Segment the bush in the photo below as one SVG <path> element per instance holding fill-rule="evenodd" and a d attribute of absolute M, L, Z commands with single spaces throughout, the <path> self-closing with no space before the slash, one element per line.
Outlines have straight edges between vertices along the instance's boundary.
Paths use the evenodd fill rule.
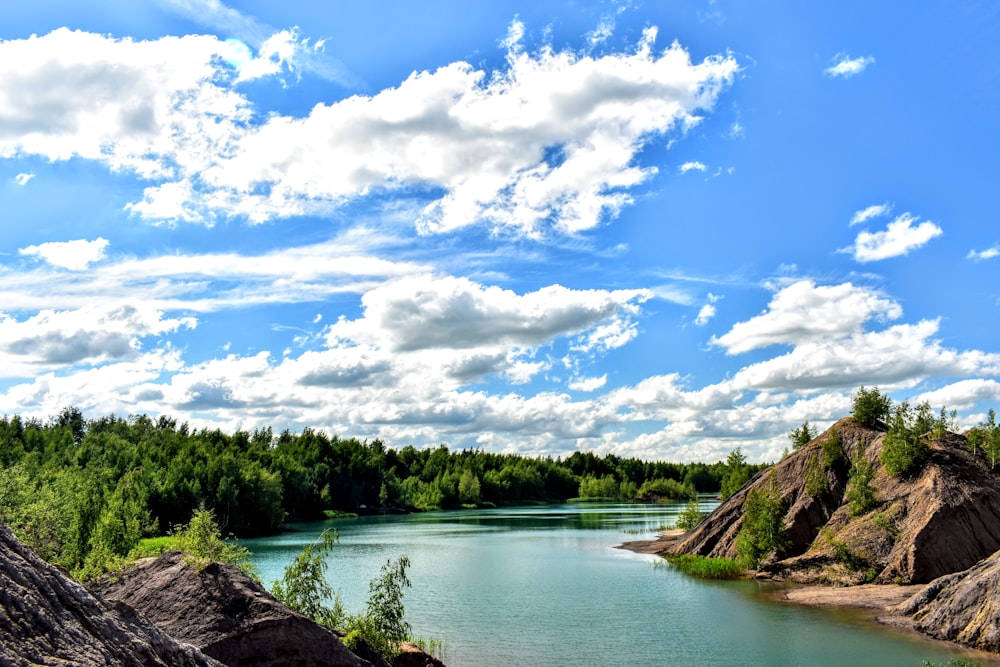
<path fill-rule="evenodd" d="M 338 536 L 335 531 L 324 530 L 316 542 L 307 545 L 291 564 L 286 567 L 282 579 L 273 583 L 271 592 L 274 597 L 288 607 L 303 614 L 316 622 L 331 628 L 337 628 L 345 618 L 339 595 L 335 595 L 326 580 L 327 563 L 326 559 L 332 550 Z M 331 599 L 334 605 L 326 606 Z"/>
<path fill-rule="evenodd" d="M 854 395 L 852 399 L 852 418 L 855 423 L 871 428 L 882 428 L 892 409 L 892 401 L 888 396 L 880 393 L 877 387 L 870 389 L 861 386 Z"/>
<path fill-rule="evenodd" d="M 226 563 L 234 565 L 253 579 L 257 580 L 257 576 L 251 560 L 251 554 L 248 549 L 239 545 L 235 540 L 223 540 L 213 512 L 202 504 L 193 514 L 189 524 L 180 527 L 175 533 L 175 544 L 177 548 L 187 553 L 190 557 L 186 562 L 199 571 L 212 562 Z"/>
<path fill-rule="evenodd" d="M 793 450 L 797 450 L 812 440 L 817 434 L 816 428 L 810 425 L 806 420 L 800 427 L 791 431 L 788 436 L 792 444 Z"/>
<path fill-rule="evenodd" d="M 699 502 L 696 498 L 692 498 L 687 504 L 684 510 L 678 516 L 675 523 L 675 527 L 685 531 L 689 531 L 698 525 L 704 516 L 701 511 Z"/>
<path fill-rule="evenodd" d="M 918 411 L 917 418 L 914 418 L 907 403 L 903 402 L 894 411 L 890 428 L 884 439 L 880 460 L 887 473 L 894 476 L 907 476 L 917 472 L 929 455 L 931 449 L 922 436 L 928 427 L 923 418 L 924 410 Z"/>
<path fill-rule="evenodd" d="M 805 486 L 807 494 L 812 497 L 816 497 L 827 491 L 829 487 L 826 470 L 820 460 L 819 456 L 813 455 L 810 459 L 805 474 Z"/>
<path fill-rule="evenodd" d="M 784 524 L 783 505 L 776 479 L 772 471 L 766 486 L 752 489 L 748 494 L 743 507 L 744 513 L 741 527 L 736 540 L 737 559 L 741 566 L 753 569 L 757 567 L 763 559 L 772 553 L 783 549 L 788 544 Z"/>
<path fill-rule="evenodd" d="M 842 440 L 836 428 L 832 428 L 829 438 L 825 439 L 820 447 L 823 454 L 823 464 L 825 469 L 830 469 L 847 459 L 843 449 Z"/>
<path fill-rule="evenodd" d="M 867 512 L 877 504 L 875 491 L 871 483 L 875 473 L 874 468 L 861 451 L 859 451 L 852 462 L 845 494 L 849 512 L 853 516 L 859 516 Z"/>

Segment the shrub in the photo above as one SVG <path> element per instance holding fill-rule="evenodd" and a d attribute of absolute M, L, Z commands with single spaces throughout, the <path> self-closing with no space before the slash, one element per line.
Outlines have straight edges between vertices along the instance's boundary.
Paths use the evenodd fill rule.
<path fill-rule="evenodd" d="M 212 510 L 200 505 L 187 525 L 177 529 L 175 536 L 175 546 L 186 553 L 190 556 L 186 562 L 199 571 L 212 562 L 226 563 L 234 565 L 256 581 L 257 576 L 251 560 L 251 554 L 249 550 L 241 546 L 234 540 L 224 540 Z"/>
<path fill-rule="evenodd" d="M 752 489 L 748 494 L 743 507 L 744 514 L 741 527 L 736 540 L 737 561 L 743 566 L 751 569 L 756 568 L 765 557 L 774 552 L 782 550 L 787 544 L 787 537 L 784 524 L 783 505 L 775 476 L 772 472 L 765 486 Z"/>
<path fill-rule="evenodd" d="M 867 512 L 877 504 L 875 491 L 871 484 L 875 473 L 874 468 L 861 451 L 859 451 L 852 462 L 845 494 L 849 512 L 853 516 L 859 516 Z"/>
<path fill-rule="evenodd" d="M 689 531 L 699 524 L 704 516 L 700 508 L 699 502 L 696 498 L 692 498 L 687 504 L 682 512 L 678 516 L 675 523 L 675 527 L 685 531 Z"/>
<path fill-rule="evenodd" d="M 825 469 L 830 469 L 847 459 L 843 449 L 842 439 L 836 429 L 837 428 L 833 428 L 828 438 L 824 440 L 821 446 L 821 450 L 823 454 L 823 464 Z"/>
<path fill-rule="evenodd" d="M 880 460 L 887 473 L 894 476 L 905 476 L 913 474 L 920 468 L 929 455 L 931 449 L 922 436 L 927 426 L 923 417 L 925 411 L 921 408 L 918 412 L 917 419 L 914 419 L 908 404 L 904 402 L 894 410 L 891 425 L 884 439 Z"/>
<path fill-rule="evenodd" d="M 852 418 L 855 423 L 871 428 L 882 428 L 885 421 L 889 416 L 892 406 L 892 401 L 888 396 L 880 393 L 876 386 L 869 390 L 862 385 L 852 397 Z"/>
<path fill-rule="evenodd" d="M 338 536 L 335 531 L 324 530 L 315 542 L 306 546 L 290 565 L 286 567 L 281 581 L 274 581 L 271 592 L 274 597 L 288 607 L 303 614 L 316 622 L 331 628 L 339 626 L 344 618 L 344 612 L 339 595 L 335 595 L 326 580 L 327 563 L 326 559 L 332 550 Z M 332 600 L 332 606 L 327 605 Z"/>
<path fill-rule="evenodd" d="M 823 493 L 829 488 L 826 470 L 820 461 L 819 456 L 813 455 L 810 459 L 805 474 L 805 488 L 809 496 L 816 497 Z"/>
<path fill-rule="evenodd" d="M 815 438 L 817 434 L 816 428 L 810 425 L 806 420 L 800 427 L 791 431 L 788 436 L 794 450 L 797 450 Z"/>

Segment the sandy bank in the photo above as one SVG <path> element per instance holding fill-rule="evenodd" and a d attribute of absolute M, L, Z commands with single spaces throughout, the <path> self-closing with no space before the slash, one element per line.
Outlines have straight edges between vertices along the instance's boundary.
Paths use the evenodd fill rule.
<path fill-rule="evenodd" d="M 628 550 L 636 553 L 658 555 L 662 553 L 668 545 L 676 541 L 677 538 L 684 535 L 684 531 L 679 529 L 672 529 L 660 533 L 657 538 L 650 540 L 641 540 L 626 542 L 615 547 L 615 548 Z"/>

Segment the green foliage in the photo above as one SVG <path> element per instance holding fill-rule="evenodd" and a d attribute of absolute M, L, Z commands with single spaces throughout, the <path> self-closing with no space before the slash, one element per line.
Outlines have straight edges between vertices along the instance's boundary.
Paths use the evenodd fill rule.
<path fill-rule="evenodd" d="M 403 599 L 405 589 L 412 585 L 406 573 L 411 563 L 405 554 L 394 560 L 389 559 L 382 568 L 380 576 L 370 582 L 369 595 L 365 614 L 347 617 L 347 629 L 351 632 L 356 632 L 367 640 L 379 653 L 390 658 L 398 654 L 401 645 L 412 633 L 411 625 L 405 619 L 405 610 Z"/>
<path fill-rule="evenodd" d="M 699 502 L 697 498 L 692 498 L 687 504 L 682 512 L 678 516 L 675 523 L 675 527 L 685 531 L 689 531 L 698 525 L 704 516 L 700 508 Z"/>
<path fill-rule="evenodd" d="M 730 452 L 726 462 L 726 469 L 722 481 L 720 492 L 720 496 L 724 500 L 731 496 L 749 481 L 752 475 L 752 471 L 751 467 L 747 465 L 745 457 L 739 447 Z"/>
<path fill-rule="evenodd" d="M 1000 425 L 997 424 L 996 413 L 994 409 L 990 409 L 986 419 L 970 430 L 967 436 L 968 447 L 975 455 L 981 449 L 989 460 L 990 466 L 995 468 L 1000 457 Z"/>
<path fill-rule="evenodd" d="M 772 472 L 765 485 L 750 490 L 743 505 L 743 518 L 736 542 L 737 560 L 742 566 L 753 569 L 757 567 L 763 559 L 774 552 L 779 552 L 788 544 L 784 524 L 784 507 L 774 473 Z"/>
<path fill-rule="evenodd" d="M 788 436 L 792 444 L 793 450 L 797 450 L 809 442 L 816 437 L 818 433 L 815 427 L 810 425 L 806 420 L 800 427 L 791 431 Z"/>
<path fill-rule="evenodd" d="M 703 556 L 690 554 L 682 554 L 665 556 L 666 560 L 681 571 L 692 576 L 705 579 L 734 579 L 740 577 L 744 572 L 744 568 L 736 561 L 724 558 L 711 558 Z"/>
<path fill-rule="evenodd" d="M 871 483 L 875 474 L 875 469 L 868 459 L 864 455 L 860 450 L 853 459 L 845 494 L 845 499 L 849 512 L 853 516 L 859 516 L 866 513 L 877 504 L 875 490 Z"/>
<path fill-rule="evenodd" d="M 882 428 L 884 423 L 888 418 L 892 409 L 892 401 L 888 396 L 880 393 L 877 387 L 867 389 L 862 385 L 852 397 L 852 418 L 855 423 L 871 428 Z"/>
<path fill-rule="evenodd" d="M 282 580 L 273 582 L 271 592 L 274 597 L 288 607 L 301 613 L 316 622 L 331 628 L 338 628 L 344 619 L 344 611 L 339 596 L 334 594 L 333 590 L 326 580 L 327 559 L 338 538 L 336 531 L 324 530 L 315 542 L 305 546 L 292 563 L 285 568 Z"/>
<path fill-rule="evenodd" d="M 251 561 L 251 553 L 234 540 L 223 539 L 213 511 L 201 505 L 194 513 L 189 523 L 178 528 L 175 535 L 175 543 L 178 548 L 188 554 L 190 558 L 189 563 L 199 571 L 210 563 L 225 563 L 234 565 L 252 578 L 258 579 Z"/>
<path fill-rule="evenodd" d="M 693 486 L 679 482 L 673 479 L 662 479 L 646 480 L 634 496 L 640 500 L 649 501 L 669 500 L 676 501 L 696 498 L 697 494 Z"/>
<path fill-rule="evenodd" d="M 923 436 L 933 424 L 933 417 L 928 425 L 926 416 L 930 413 L 929 408 L 919 407 L 915 416 L 908 403 L 904 401 L 894 409 L 889 429 L 884 438 L 880 460 L 887 473 L 894 476 L 908 476 L 918 471 L 930 453 L 930 448 Z"/>
<path fill-rule="evenodd" d="M 836 428 L 832 428 L 829 437 L 822 442 L 821 449 L 823 456 L 823 465 L 825 469 L 831 469 L 848 459 L 843 448 L 842 440 Z"/>
<path fill-rule="evenodd" d="M 813 455 L 810 459 L 805 472 L 805 486 L 807 494 L 812 497 L 816 497 L 828 490 L 829 486 L 826 470 L 820 460 L 819 456 Z"/>

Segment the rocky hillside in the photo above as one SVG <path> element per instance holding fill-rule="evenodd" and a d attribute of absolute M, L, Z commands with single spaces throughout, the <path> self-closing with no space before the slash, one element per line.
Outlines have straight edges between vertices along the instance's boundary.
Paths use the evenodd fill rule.
<path fill-rule="evenodd" d="M 336 634 L 277 602 L 263 587 L 232 565 L 211 563 L 199 571 L 185 562 L 183 554 L 174 550 L 158 558 L 139 562 L 119 578 L 104 580 L 91 588 L 103 598 L 128 605 L 165 633 L 194 646 L 228 666 L 278 667 L 284 665 L 313 665 L 317 667 L 359 667 L 372 664 L 348 650 Z"/>
<path fill-rule="evenodd" d="M 960 643 L 976 649 L 1000 653 L 1000 551 L 965 571 L 944 576 L 933 581 L 920 592 L 892 611 L 910 617 L 918 630 L 934 638 Z"/>
<path fill-rule="evenodd" d="M 691 531 L 666 546 L 662 553 L 687 553 L 730 558 L 736 557 L 736 539 L 742 524 L 744 503 L 751 489 L 765 487 L 772 479 L 781 497 L 788 540 L 787 548 L 761 564 L 761 570 L 777 578 L 798 582 L 879 583 L 925 583 L 943 575 L 963 570 L 1000 549 L 1000 479 L 979 459 L 967 451 L 965 438 L 951 433 L 931 443 L 930 457 L 918 474 L 906 479 L 889 476 L 878 462 L 885 433 L 857 425 L 847 418 L 754 478 Z M 861 453 L 876 469 L 872 484 L 877 494 L 875 507 L 859 516 L 852 516 L 845 502 L 850 458 Z M 843 459 L 824 468 L 822 490 L 807 485 L 808 470 L 814 457 L 824 462 L 838 440 Z"/>
<path fill-rule="evenodd" d="M 69 665 L 101 667 L 116 665 L 127 667 L 222 667 L 220 663 L 191 646 L 182 644 L 141 620 L 127 608 L 109 605 L 93 596 L 85 588 L 43 561 L 29 548 L 18 541 L 4 525 L 0 524 L 0 664 L 15 666 L 42 665 Z"/>

